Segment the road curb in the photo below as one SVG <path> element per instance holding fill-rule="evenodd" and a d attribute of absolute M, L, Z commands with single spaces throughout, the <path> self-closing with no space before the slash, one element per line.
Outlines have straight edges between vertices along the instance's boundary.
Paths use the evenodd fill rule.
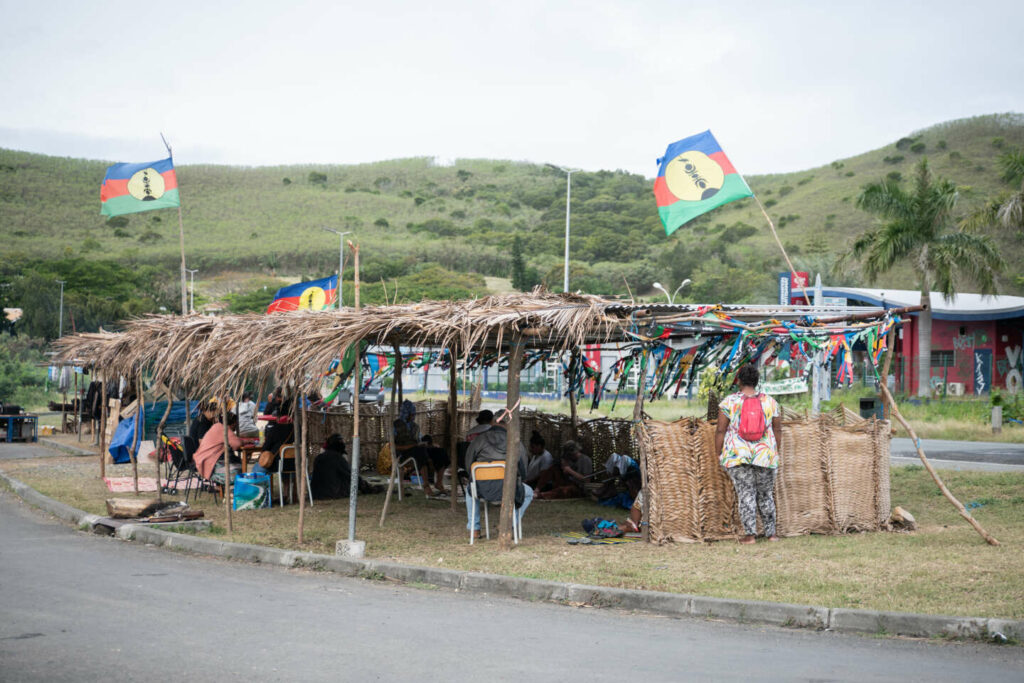
<path fill-rule="evenodd" d="M 70 455 L 81 456 L 94 456 L 98 454 L 95 451 L 68 445 L 53 440 L 39 437 L 38 444 L 45 446 L 53 450 L 57 450 Z"/>
<path fill-rule="evenodd" d="M 181 551 L 290 568 L 304 568 L 372 579 L 386 578 L 410 584 L 425 584 L 487 595 L 625 610 L 671 617 L 703 617 L 747 623 L 855 633 L 990 640 L 998 634 L 1015 641 L 1024 640 L 1024 620 L 1016 620 L 875 611 L 722 598 L 663 592 L 613 588 L 401 564 L 375 560 L 309 553 L 225 541 L 154 528 L 143 524 L 125 524 L 115 531 L 117 538 Z M 54 500 L 0 471 L 0 477 L 17 495 L 30 504 L 79 527 L 92 526 L 97 517 Z"/>

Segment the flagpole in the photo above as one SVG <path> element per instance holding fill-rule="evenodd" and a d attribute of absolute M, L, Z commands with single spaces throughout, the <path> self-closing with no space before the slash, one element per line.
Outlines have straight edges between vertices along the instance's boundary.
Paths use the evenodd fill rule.
<path fill-rule="evenodd" d="M 186 268 L 183 225 L 183 220 L 180 199 L 180 188 L 179 190 L 178 216 L 179 220 L 179 235 L 181 262 L 180 270 L 181 288 L 181 311 L 183 316 L 187 314 L 188 310 L 188 302 L 186 290 Z M 171 148 L 161 131 L 160 136 L 166 148 L 173 168 L 173 153 Z"/>
<path fill-rule="evenodd" d="M 796 275 L 795 269 L 787 253 L 780 240 L 773 222 L 759 198 L 751 190 L 751 195 L 754 199 L 768 223 L 772 234 L 789 268 L 792 280 L 795 281 Z M 802 290 L 803 296 L 808 306 L 812 305 L 806 291 L 806 283 Z M 746 184 L 745 178 L 744 183 Z"/>

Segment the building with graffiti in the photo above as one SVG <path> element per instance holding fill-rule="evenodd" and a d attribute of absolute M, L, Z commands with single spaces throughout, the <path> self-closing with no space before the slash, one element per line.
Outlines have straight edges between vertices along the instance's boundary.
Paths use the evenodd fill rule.
<path fill-rule="evenodd" d="M 947 301 L 939 292 L 932 292 L 931 390 L 949 395 L 988 394 L 994 388 L 1016 394 L 1022 389 L 1022 349 L 1024 345 L 1024 297 L 1010 296 L 983 296 L 978 294 L 962 293 Z M 919 305 L 921 292 L 909 290 L 876 289 L 845 287 L 823 287 L 824 303 L 832 307 L 869 305 L 891 308 Z M 910 394 L 917 393 L 917 362 L 919 345 L 918 314 L 911 314 L 909 323 L 900 327 L 893 372 L 897 390 Z"/>

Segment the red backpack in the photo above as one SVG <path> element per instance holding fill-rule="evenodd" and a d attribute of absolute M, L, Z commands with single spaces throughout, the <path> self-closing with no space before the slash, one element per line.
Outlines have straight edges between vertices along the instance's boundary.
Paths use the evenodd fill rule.
<path fill-rule="evenodd" d="M 740 416 L 738 428 L 738 434 L 741 439 L 750 442 L 759 441 L 764 435 L 766 427 L 764 412 L 761 402 L 761 393 L 751 396 L 744 396 Z"/>

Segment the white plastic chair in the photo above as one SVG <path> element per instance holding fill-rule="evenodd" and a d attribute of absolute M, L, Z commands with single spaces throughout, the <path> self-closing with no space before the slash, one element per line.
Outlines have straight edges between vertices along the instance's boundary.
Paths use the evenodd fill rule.
<path fill-rule="evenodd" d="M 470 545 L 474 545 L 476 524 L 479 511 L 479 502 L 483 500 L 484 506 L 484 526 L 487 539 L 490 539 L 489 528 L 489 505 L 488 501 L 478 498 L 477 481 L 490 481 L 503 480 L 505 473 L 505 461 L 485 462 L 476 462 L 471 465 L 470 484 L 467 494 L 467 505 L 470 505 L 470 524 L 469 539 Z M 522 537 L 522 524 L 519 508 L 515 508 L 513 516 L 513 537 L 514 543 L 518 544 Z"/>
<path fill-rule="evenodd" d="M 286 458 L 295 460 L 295 472 L 290 474 L 297 474 L 299 465 L 294 444 L 281 446 L 278 459 L 278 468 L 276 474 L 278 479 L 279 505 L 283 507 L 283 476 L 285 473 L 283 470 L 283 463 Z M 310 477 L 308 470 L 305 473 L 306 483 L 306 487 L 311 507 L 313 504 L 313 498 L 310 483 Z M 292 498 L 291 491 L 289 491 L 289 503 L 292 503 Z"/>

